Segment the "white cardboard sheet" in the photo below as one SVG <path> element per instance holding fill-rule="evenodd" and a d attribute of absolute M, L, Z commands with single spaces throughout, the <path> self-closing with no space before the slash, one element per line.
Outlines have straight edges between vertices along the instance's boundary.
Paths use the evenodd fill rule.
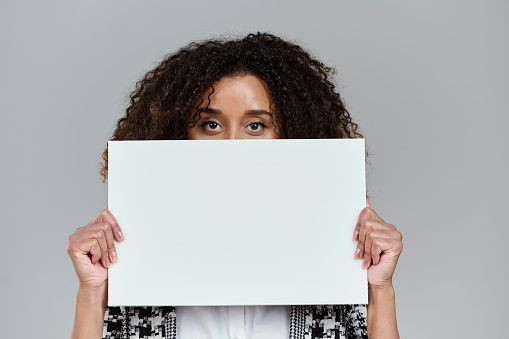
<path fill-rule="evenodd" d="M 279 140 L 139 141 L 109 141 L 108 205 L 124 232 L 125 241 L 117 244 L 119 261 L 109 269 L 109 305 L 153 306 L 234 305 L 367 304 L 367 277 L 361 260 L 354 260 L 355 243 L 351 237 L 359 214 L 365 206 L 365 139 Z"/>

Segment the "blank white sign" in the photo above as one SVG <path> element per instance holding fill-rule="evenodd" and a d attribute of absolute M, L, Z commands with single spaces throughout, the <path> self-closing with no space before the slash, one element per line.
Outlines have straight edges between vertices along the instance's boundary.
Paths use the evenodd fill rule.
<path fill-rule="evenodd" d="M 109 269 L 108 290 L 109 305 L 151 306 L 238 305 L 360 304 L 367 303 L 367 277 L 361 261 L 353 259 L 356 245 L 351 237 L 360 212 L 365 206 L 365 139 L 276 140 L 138 141 L 109 141 L 108 146 L 109 153 L 108 206 L 123 230 L 126 241 L 117 244 L 119 261 Z"/>

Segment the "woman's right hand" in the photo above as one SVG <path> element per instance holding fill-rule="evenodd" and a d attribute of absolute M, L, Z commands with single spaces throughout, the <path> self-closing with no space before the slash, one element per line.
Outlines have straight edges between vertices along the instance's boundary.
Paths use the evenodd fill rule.
<path fill-rule="evenodd" d="M 79 288 L 91 291 L 98 291 L 108 279 L 108 268 L 114 263 L 118 261 L 115 245 L 115 241 L 123 241 L 124 237 L 120 227 L 111 212 L 107 209 L 103 209 L 92 221 L 85 226 L 77 229 L 68 239 L 67 251 L 71 259 L 79 281 Z"/>

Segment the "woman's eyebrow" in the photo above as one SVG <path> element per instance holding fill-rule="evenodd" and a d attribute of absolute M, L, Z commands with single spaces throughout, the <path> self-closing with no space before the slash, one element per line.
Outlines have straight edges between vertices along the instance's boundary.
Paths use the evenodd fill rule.
<path fill-rule="evenodd" d="M 212 108 L 205 108 L 200 110 L 202 113 L 215 114 L 221 114 L 223 113 L 219 110 Z"/>
<path fill-rule="evenodd" d="M 246 115 L 267 115 L 272 116 L 272 113 L 269 112 L 265 110 L 249 110 L 244 113 Z M 211 108 L 206 108 L 201 110 L 202 113 L 215 114 L 222 114 L 222 111 L 217 109 Z"/>
<path fill-rule="evenodd" d="M 272 116 L 272 113 L 269 112 L 265 110 L 249 110 L 245 112 L 245 115 L 267 115 Z"/>

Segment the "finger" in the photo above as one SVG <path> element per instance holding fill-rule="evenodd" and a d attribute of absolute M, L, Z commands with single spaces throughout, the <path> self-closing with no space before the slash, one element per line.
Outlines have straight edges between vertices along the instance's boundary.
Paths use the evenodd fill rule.
<path fill-rule="evenodd" d="M 364 261 L 363 265 L 366 269 L 372 264 L 379 264 L 379 256 L 381 252 L 381 248 L 379 248 L 374 244 L 377 244 L 380 240 L 401 241 L 402 238 L 401 233 L 395 230 L 378 230 L 374 229 L 369 231 L 366 235 L 365 245 L 364 250 Z"/>
<path fill-rule="evenodd" d="M 380 257 L 383 251 L 380 244 L 381 240 L 380 239 L 376 239 L 376 240 L 372 242 L 371 255 L 372 261 L 374 265 L 378 265 L 378 264 L 380 261 Z"/>
<path fill-rule="evenodd" d="M 82 226 L 84 227 L 80 227 L 75 230 L 74 234 L 77 234 L 82 233 L 82 232 L 87 230 L 86 227 L 87 226 Z"/>
<path fill-rule="evenodd" d="M 384 223 L 377 220 L 365 220 L 361 226 L 360 233 L 358 237 L 358 242 L 355 254 L 355 258 L 359 259 L 363 257 L 368 258 L 370 254 L 365 252 L 370 250 L 371 242 L 373 238 L 378 236 L 382 236 L 380 232 L 396 232 L 393 236 L 397 239 L 401 237 L 401 233 L 397 232 L 395 226 L 390 224 Z M 390 237 L 389 235 L 393 233 L 387 233 L 387 235 L 383 235 L 383 237 Z"/>
<path fill-rule="evenodd" d="M 110 262 L 108 256 L 109 255 L 108 250 L 105 234 L 103 230 L 99 228 L 95 228 L 97 229 L 91 229 L 86 232 L 83 232 L 81 236 L 86 237 L 96 240 L 100 248 L 100 255 L 101 261 L 104 267 L 107 268 L 110 266 Z"/>
<path fill-rule="evenodd" d="M 370 209 L 370 213 L 373 219 L 379 220 L 383 222 L 385 221 L 374 211 L 374 210 L 369 207 Z"/>
<path fill-rule="evenodd" d="M 109 268 L 111 265 L 111 263 L 109 259 L 109 250 L 108 245 L 106 239 L 106 235 L 104 230 L 100 229 L 100 234 L 98 239 L 101 250 L 101 261 L 103 265 L 105 268 Z"/>
<path fill-rule="evenodd" d="M 103 209 L 99 214 L 94 217 L 90 224 L 101 223 L 109 223 L 113 227 L 112 231 L 114 235 L 115 240 L 119 241 L 123 241 L 124 239 L 123 233 L 117 221 L 111 212 L 107 209 Z"/>
<path fill-rule="evenodd" d="M 358 231 L 359 233 L 357 237 L 358 239 L 358 243 L 356 252 L 356 256 L 357 258 L 361 258 L 364 256 L 366 247 L 365 245 L 366 243 L 366 236 L 369 232 L 374 230 L 372 229 L 378 228 L 381 226 L 377 224 L 381 222 L 377 220 L 368 219 L 364 219 Z"/>
<path fill-rule="evenodd" d="M 354 229 L 354 234 L 353 238 L 355 242 L 356 241 L 359 240 L 359 236 L 360 222 L 360 215 L 359 218 L 355 228 Z M 366 207 L 370 208 L 371 207 L 369 201 L 367 197 L 366 198 Z M 362 212 L 361 213 L 362 215 Z"/>
<path fill-rule="evenodd" d="M 387 231 L 392 230 L 396 230 L 396 227 L 394 225 L 383 222 L 383 221 L 371 219 L 366 219 L 361 223 L 359 231 L 358 240 L 360 240 L 364 239 L 366 233 L 370 230 L 382 230 Z"/>
<path fill-rule="evenodd" d="M 102 255 L 100 246 L 98 241 L 96 240 L 98 239 L 90 239 L 91 243 L 90 247 L 89 252 L 92 256 L 91 255 L 91 260 L 94 265 L 100 260 Z"/>
<path fill-rule="evenodd" d="M 97 239 L 93 238 L 86 238 L 81 235 L 71 235 L 68 239 L 68 246 L 67 250 L 71 258 L 76 258 L 85 255 L 91 254 L 90 260 L 94 265 L 101 257 L 101 250 L 99 245 Z"/>
<path fill-rule="evenodd" d="M 374 265 L 379 265 L 382 255 L 387 255 L 391 257 L 398 257 L 402 251 L 403 245 L 401 241 L 397 239 L 391 238 L 376 238 L 372 243 L 371 255 L 371 259 Z"/>
<path fill-rule="evenodd" d="M 364 221 L 362 225 L 358 226 L 360 227 L 356 233 L 356 240 L 358 241 L 356 250 L 355 254 L 355 258 L 359 259 L 363 257 L 365 253 L 366 234 L 371 230 L 372 230 L 372 224 L 369 222 Z"/>
<path fill-rule="evenodd" d="M 374 240 L 382 236 L 380 231 L 374 230 L 372 227 L 371 229 L 367 231 L 364 238 L 364 245 L 363 243 L 364 249 L 364 255 L 363 267 L 365 268 L 369 268 L 369 267 L 372 263 L 372 244 Z"/>
<path fill-rule="evenodd" d="M 94 227 L 103 231 L 104 232 L 107 248 L 107 255 L 109 259 L 110 262 L 116 262 L 118 261 L 115 244 L 113 226 L 108 223 L 99 223 L 94 225 Z"/>
<path fill-rule="evenodd" d="M 374 230 L 369 230 L 366 234 L 364 246 L 364 257 L 363 268 L 369 268 L 370 264 L 371 266 L 372 261 L 371 257 L 372 243 L 376 236 L 373 231 Z"/>
<path fill-rule="evenodd" d="M 354 230 L 354 240 L 359 240 L 361 225 L 367 220 L 374 220 L 383 221 L 378 215 L 378 214 L 369 207 L 365 207 L 361 212 L 359 215 L 359 217 Z"/>

